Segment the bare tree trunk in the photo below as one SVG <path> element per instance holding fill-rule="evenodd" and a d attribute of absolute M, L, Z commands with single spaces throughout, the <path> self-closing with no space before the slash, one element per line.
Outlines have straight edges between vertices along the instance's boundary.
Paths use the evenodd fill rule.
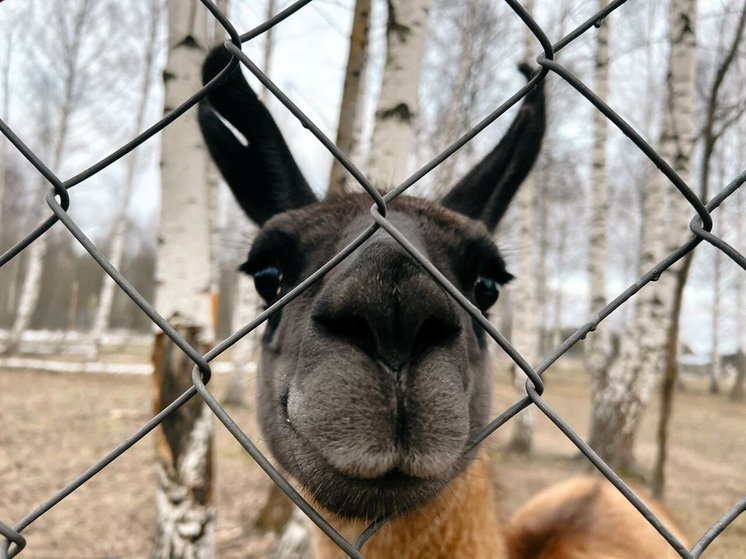
<path fill-rule="evenodd" d="M 737 372 L 729 396 L 732 401 L 739 401 L 743 399 L 746 392 L 746 277 L 741 273 L 736 280 L 736 318 L 737 340 Z M 743 241 L 746 237 L 746 220 L 744 216 L 746 213 L 746 195 L 741 192 L 737 214 L 737 220 L 736 224 L 737 238 L 741 239 L 741 251 L 746 245 Z M 745 136 L 741 135 L 741 141 L 743 142 Z"/>
<path fill-rule="evenodd" d="M 356 0 L 354 10 L 345 75 L 336 140 L 336 144 L 346 155 L 351 155 L 359 139 L 356 135 L 360 131 L 362 90 L 368 50 L 370 22 L 371 0 Z M 328 194 L 343 194 L 346 190 L 347 172 L 334 157 L 332 164 L 328 190 Z"/>
<path fill-rule="evenodd" d="M 2 96 L 3 102 L 0 116 L 4 121 L 9 122 L 10 102 L 10 74 L 13 37 L 13 29 L 7 29 L 5 39 L 5 61 L 2 71 Z M 7 185 L 10 179 L 9 143 L 4 136 L 0 139 L 0 242 L 2 242 L 5 224 L 3 220 L 4 216 L 4 207 Z M 19 263 L 17 259 L 6 264 L 5 277 L 11 278 L 5 282 L 0 305 L 0 311 L 12 312 L 13 306 L 15 301 L 16 281 Z"/>
<path fill-rule="evenodd" d="M 67 331 L 73 331 L 76 327 L 78 306 L 80 286 L 80 281 L 76 277 L 72 282 L 70 290 L 70 294 L 67 317 Z"/>
<path fill-rule="evenodd" d="M 521 302 L 513 314 L 512 342 L 528 363 L 535 365 L 538 357 L 539 344 L 538 303 L 536 296 L 537 283 L 534 271 L 536 266 L 536 253 L 533 242 L 536 228 L 534 210 L 535 186 L 533 176 L 529 175 L 524 181 L 515 198 L 516 214 L 518 221 L 518 238 L 524 241 L 526 248 L 522 251 L 518 264 L 518 275 L 522 280 L 516 284 L 514 300 Z M 534 420 L 534 407 L 528 407 L 516 416 L 514 426 L 508 446 L 511 451 L 522 453 L 531 452 Z M 526 375 L 516 364 L 511 364 L 515 390 L 518 397 L 524 397 L 526 393 L 525 387 Z M 524 59 L 528 59 L 531 53 L 532 37 L 527 33 L 525 37 Z M 529 0 L 524 7 L 529 14 L 533 13 L 534 0 Z"/>
<path fill-rule="evenodd" d="M 562 280 L 564 272 L 564 266 L 567 235 L 567 222 L 563 220 L 559 225 L 558 236 L 559 234 L 559 243 L 557 249 L 557 264 L 555 274 L 559 284 L 554 297 L 554 310 L 553 314 L 555 320 L 552 335 L 552 346 L 556 347 L 562 342 L 562 327 L 563 297 Z"/>
<path fill-rule="evenodd" d="M 539 316 L 548 318 L 550 303 L 548 280 L 548 261 L 550 253 L 550 238 L 548 220 L 550 203 L 547 190 L 540 180 L 534 183 L 539 186 L 534 201 L 536 205 L 536 239 L 537 259 L 535 272 L 536 280 L 536 303 Z M 537 347 L 538 355 L 543 355 L 551 349 L 552 335 L 552 330 L 547 320 L 537 320 Z M 562 273 L 559 268 L 557 272 Z M 562 266 L 558 263 L 558 268 Z"/>
<path fill-rule="evenodd" d="M 152 555 L 154 559 L 205 559 L 213 557 L 214 511 L 212 503 L 213 443 L 212 413 L 200 398 L 193 398 L 165 420 L 156 432 L 158 454 L 156 503 L 157 515 L 156 538 Z M 157 333 L 153 353 L 155 397 L 154 412 L 159 412 L 191 386 L 191 370 L 194 364 L 162 333 Z M 177 331 L 192 347 L 200 348 L 203 331 L 199 326 L 177 326 Z"/>
<path fill-rule="evenodd" d="M 414 129 L 413 125 L 418 111 L 418 87 L 426 38 L 430 0 L 388 0 L 387 49 L 382 84 L 377 106 L 369 156 L 368 173 L 379 190 L 385 191 L 405 178 L 408 168 L 408 156 L 413 150 Z"/>
<path fill-rule="evenodd" d="M 588 270 L 590 292 L 589 308 L 592 313 L 598 312 L 606 303 L 606 273 L 608 257 L 608 246 L 606 222 L 609 216 L 609 205 L 606 169 L 606 152 L 609 121 L 600 111 L 593 111 L 593 144 L 589 222 Z M 591 376 L 592 390 L 592 413 L 598 413 L 600 406 L 597 401 L 606 390 L 608 382 L 608 367 L 611 354 L 611 337 L 608 325 L 594 332 L 584 341 L 586 366 Z M 609 55 L 609 28 L 611 20 L 608 18 L 603 21 L 596 34 L 594 81 L 596 94 L 604 101 L 608 98 Z M 598 9 L 602 9 L 606 4 L 606 0 L 598 0 Z M 592 418 L 590 424 L 595 425 L 598 421 Z"/>
<path fill-rule="evenodd" d="M 144 124 L 153 77 L 153 68 L 158 47 L 158 31 L 162 14 L 162 5 L 160 0 L 151 0 L 147 15 L 149 23 L 148 39 L 144 46 L 145 58 L 143 62 L 140 98 L 135 118 L 132 136 L 139 134 Z M 124 185 L 117 213 L 114 219 L 114 231 L 109 259 L 112 265 L 119 270 L 122 264 L 128 223 L 127 211 L 138 170 L 138 150 L 134 150 L 126 157 L 126 172 Z M 98 358 L 103 336 L 109 327 L 116 283 L 107 275 L 104 276 L 99 295 L 99 301 L 91 333 L 92 343 L 90 358 L 94 360 Z"/>
<path fill-rule="evenodd" d="M 661 386 L 661 410 L 659 416 L 657 431 L 658 445 L 653 475 L 653 493 L 660 498 L 665 490 L 665 465 L 667 453 L 668 427 L 673 405 L 673 396 L 675 385 L 680 384 L 679 377 L 680 345 L 679 340 L 680 324 L 684 290 L 695 253 L 689 253 L 680 265 L 671 270 L 674 275 L 673 299 L 670 311 L 665 349 L 664 377 Z M 709 197 L 709 182 L 711 163 L 717 141 L 724 131 L 715 132 L 716 112 L 719 102 L 719 93 L 726 75 L 734 59 L 743 34 L 746 17 L 746 5 L 744 5 L 733 40 L 723 59 L 719 65 L 709 91 L 703 135 L 702 161 L 700 165 L 700 199 L 705 200 Z M 688 210 L 687 204 L 680 195 L 674 194 L 677 205 L 673 207 L 682 213 Z M 668 247 L 671 251 L 676 248 L 672 242 Z M 687 161 L 691 158 L 688 154 Z"/>
<path fill-rule="evenodd" d="M 711 332 L 711 364 L 709 376 L 709 385 L 708 390 L 710 394 L 720 394 L 720 379 L 722 376 L 722 361 L 720 351 L 720 321 L 722 313 L 721 295 L 720 288 L 722 272 L 722 251 L 716 250 L 714 255 L 713 278 L 713 302 Z"/>
<path fill-rule="evenodd" d="M 657 284 L 649 285 L 637 295 L 637 312 L 628 332 L 623 336 L 619 356 L 610 367 L 606 389 L 595 401 L 589 441 L 591 445 L 611 467 L 624 471 L 635 469 L 633 453 L 636 433 L 644 410 L 650 398 L 658 371 L 661 366 L 673 304 L 674 276 L 670 271 Z M 670 4 L 670 56 L 659 153 L 685 181 L 689 182 L 694 134 L 693 104 L 694 88 L 696 0 L 682 0 Z M 649 182 L 644 198 L 644 235 L 641 259 L 641 274 L 653 267 L 671 247 L 684 241 L 688 235 L 688 216 L 690 211 L 684 198 L 677 193 L 662 173 L 656 172 Z M 671 222 L 665 223 L 664 207 Z"/>
<path fill-rule="evenodd" d="M 236 406 L 243 406 L 246 402 L 246 394 L 249 373 L 255 371 L 259 356 L 259 327 L 232 346 L 232 369 L 223 400 L 225 404 Z M 231 328 L 234 332 L 244 326 L 256 316 L 259 305 L 252 278 L 240 272 L 236 280 L 235 289 L 234 308 L 231 323 Z M 248 239 L 253 239 L 257 229 L 249 223 L 245 228 Z"/>
<path fill-rule="evenodd" d="M 161 213 L 156 281 L 156 303 L 160 314 L 168 319 L 195 349 L 201 350 L 214 340 L 214 304 L 211 244 L 209 169 L 206 149 L 201 141 L 195 111 L 188 111 L 163 131 L 161 173 L 162 182 Z M 157 531 L 152 557 L 156 559 L 199 559 L 213 557 L 214 516 L 212 489 L 212 415 L 201 399 L 195 398 L 167 418 L 158 431 L 158 486 L 156 491 Z M 196 0 L 168 0 L 168 58 L 164 74 L 166 113 L 200 87 L 200 68 L 208 47 L 209 25 L 207 10 Z M 157 334 L 154 347 L 154 406 L 158 412 L 190 385 L 193 363 L 164 334 Z"/>
<path fill-rule="evenodd" d="M 77 9 L 72 17 L 72 28 L 60 38 L 64 67 L 63 74 L 64 78 L 63 95 L 57 126 L 53 128 L 53 137 L 49 139 L 51 147 L 51 155 L 48 166 L 54 171 L 58 171 L 68 137 L 70 119 L 75 107 L 80 69 L 82 39 L 88 30 L 92 7 L 92 0 L 86 0 L 76 5 Z M 28 327 L 38 302 L 45 257 L 49 240 L 49 232 L 39 238 L 29 247 L 26 273 L 22 285 L 15 319 L 8 336 L 4 352 L 11 353 L 17 350 L 22 334 Z M 40 200 L 39 222 L 48 216 L 48 206 Z M 40 178 L 38 193 L 44 193 L 50 188 L 46 179 Z M 58 11 L 57 16 L 63 18 L 62 10 L 67 8 L 59 3 L 54 5 Z"/>
<path fill-rule="evenodd" d="M 5 61 L 2 71 L 2 96 L 3 100 L 2 111 L 2 117 L 6 122 L 9 116 L 10 100 L 10 72 L 12 47 L 13 29 L 6 30 L 5 51 Z M 9 142 L 4 139 L 0 143 L 0 173 L 3 173 L 0 177 L 0 236 L 2 233 L 3 222 L 2 222 L 6 185 L 9 179 L 8 148 Z"/>
<path fill-rule="evenodd" d="M 272 55 L 274 44 L 274 27 L 270 27 L 263 35 L 264 42 L 263 47 L 263 64 L 262 69 L 265 74 L 270 75 L 271 69 Z M 265 13 L 265 20 L 269 20 L 275 15 L 276 7 L 276 0 L 266 0 Z M 259 95 L 261 101 L 267 106 L 272 97 L 269 94 L 269 90 L 262 85 Z"/>
<path fill-rule="evenodd" d="M 463 22 L 460 26 L 457 45 L 458 55 L 456 64 L 457 68 L 449 104 L 446 109 L 444 121 L 439 131 L 441 149 L 443 149 L 458 138 L 463 132 L 464 125 L 462 116 L 465 95 L 469 84 L 469 79 L 475 64 L 475 53 L 476 43 L 473 39 L 482 11 L 476 0 L 470 0 L 465 3 Z M 438 183 L 444 191 L 437 192 L 436 196 L 446 194 L 445 189 L 450 188 L 454 182 L 455 168 L 457 158 L 455 153 L 443 162 L 438 169 Z"/>

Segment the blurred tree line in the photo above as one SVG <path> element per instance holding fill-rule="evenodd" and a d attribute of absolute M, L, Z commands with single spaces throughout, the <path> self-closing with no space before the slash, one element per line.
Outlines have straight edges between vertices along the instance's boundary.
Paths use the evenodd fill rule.
<path fill-rule="evenodd" d="M 0 61 L 1 115 L 60 177 L 71 177 L 132 137 L 146 71 L 158 76 L 165 62 L 165 23 L 161 17 L 155 40 L 148 40 L 155 0 L 128 3 L 77 1 L 5 3 L 0 13 L 5 45 Z M 593 116 L 596 111 L 565 83 L 549 75 L 550 122 L 544 150 L 533 177 L 533 226 L 530 238 L 518 235 L 520 219 L 511 219 L 499 234 L 500 243 L 514 268 L 519 256 L 531 251 L 539 317 L 539 356 L 555 346 L 569 329 L 587 319 L 589 307 L 587 264 Z M 419 92 L 419 109 L 414 120 L 415 140 L 406 168 L 413 169 L 431 158 L 486 114 L 521 84 L 515 63 L 532 57 L 540 48 L 508 7 L 500 2 L 436 0 L 431 4 Z M 741 89 L 746 57 L 740 41 L 713 102 L 711 92 L 715 74 L 736 33 L 742 4 L 731 2 L 700 2 L 696 58 L 696 143 L 693 188 L 707 178 L 712 195 L 736 174 L 743 163 L 744 102 Z M 138 147 L 132 187 L 127 185 L 126 158 L 74 188 L 71 211 L 106 254 L 112 254 L 118 209 L 128 215 L 121 268 L 144 296 L 152 301 L 158 180 L 158 141 Z M 658 131 L 666 64 L 666 0 L 626 4 L 613 16 L 624 22 L 613 29 L 608 47 L 609 71 L 608 103 L 654 145 Z M 707 246 L 695 258 L 682 305 L 682 341 L 694 351 L 733 355 L 743 339 L 743 281 L 732 263 Z M 45 237 L 44 264 L 28 328 L 91 331 L 101 299 L 103 274 L 58 225 Z M 607 299 L 637 278 L 642 230 L 642 187 L 654 171 L 647 159 L 612 126 L 607 143 L 608 232 Z M 272 75 L 333 135 L 338 120 L 338 87 L 344 78 L 345 52 L 329 60 L 335 84 L 294 81 L 298 66 L 305 63 L 294 42 L 311 33 L 345 45 L 353 4 L 321 1 L 313 3 L 304 17 L 314 22 L 300 31 L 278 29 Z M 0 141 L 0 250 L 12 246 L 49 212 L 42 199 L 47 186 L 3 137 Z M 385 5 L 372 2 L 369 41 L 362 66 L 353 155 L 365 164 L 385 52 Z M 220 240 L 220 336 L 229 333 L 236 268 L 246 249 L 246 228 L 224 191 L 217 209 Z M 413 191 L 435 197 L 484 152 L 505 125 L 507 117 L 493 125 L 414 187 Z M 17 320 L 31 257 L 29 249 L 0 270 L 0 329 L 11 329 Z M 589 0 L 535 1 L 534 16 L 552 38 L 558 38 L 599 7 Z M 594 84 L 595 35 L 588 33 L 561 53 L 563 63 L 588 84 Z M 109 328 L 147 331 L 150 322 L 116 289 Z M 738 193 L 717 212 L 721 234 L 737 246 L 743 236 L 742 193 Z M 267 14 L 243 0 L 230 3 L 231 18 L 246 29 Z M 163 92 L 161 80 L 155 79 L 148 93 L 140 129 L 158 118 Z M 317 191 L 325 188 L 331 161 L 327 153 L 309 150 L 308 160 L 322 160 L 309 174 Z M 609 319 L 614 337 L 634 315 L 634 304 L 626 304 Z M 271 106 L 292 139 L 295 123 L 269 100 Z M 515 305 L 505 304 L 502 322 L 508 331 Z M 707 133 L 708 102 L 718 125 Z M 264 51 L 252 42 L 245 47 L 257 60 Z M 717 134 L 717 146 L 704 141 L 707 134 Z"/>

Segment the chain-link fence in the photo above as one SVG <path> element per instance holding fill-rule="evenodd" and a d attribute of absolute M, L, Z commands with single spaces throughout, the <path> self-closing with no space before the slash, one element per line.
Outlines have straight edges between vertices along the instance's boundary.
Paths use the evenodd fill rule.
<path fill-rule="evenodd" d="M 97 263 L 140 308 L 194 363 L 191 387 L 111 452 L 11 527 L 0 518 L 0 559 L 16 557 L 26 545 L 23 531 L 129 449 L 189 399 L 200 397 L 265 472 L 315 524 L 351 557 L 363 558 L 364 544 L 388 519 L 378 519 L 354 542 L 347 541 L 292 487 L 231 418 L 207 388 L 211 373 L 210 362 L 277 312 L 354 251 L 376 230 L 383 229 L 394 239 L 471 315 L 527 375 L 526 396 L 514 404 L 480 431 L 472 443 L 477 445 L 522 410 L 533 405 L 549 418 L 585 456 L 630 502 L 683 559 L 698 558 L 708 545 L 746 509 L 746 498 L 742 499 L 707 531 L 690 551 L 674 535 L 549 405 L 542 397 L 544 389 L 543 375 L 560 357 L 635 294 L 705 240 L 746 271 L 746 258 L 722 239 L 712 234 L 712 212 L 746 182 L 746 171 L 740 174 L 706 205 L 639 134 L 564 66 L 555 60 L 555 54 L 602 21 L 627 0 L 615 0 L 553 45 L 543 30 L 515 0 L 504 0 L 541 44 L 544 52 L 536 58 L 541 69 L 529 82 L 466 134 L 389 193 L 383 196 L 352 163 L 320 130 L 241 50 L 242 44 L 255 38 L 309 4 L 312 0 L 300 0 L 249 32 L 241 36 L 210 0 L 201 0 L 231 38 L 224 45 L 233 56 L 231 63 L 217 76 L 176 109 L 125 145 L 86 170 L 68 180 L 60 180 L 4 121 L 0 121 L 0 130 L 52 186 L 45 199 L 52 213 L 44 222 L 0 257 L 0 267 L 9 262 L 59 221 L 66 227 Z M 668 178 L 673 186 L 688 200 L 696 214 L 690 224 L 691 238 L 662 260 L 549 354 L 533 368 L 509 343 L 386 217 L 387 205 L 468 142 L 520 100 L 551 71 L 574 88 L 621 130 Z M 345 167 L 370 196 L 373 206 L 368 230 L 304 281 L 254 319 L 204 355 L 188 344 L 176 331 L 106 258 L 100 249 L 91 242 L 67 213 L 70 202 L 70 189 L 121 158 L 178 118 L 212 90 L 239 62 L 245 65 Z"/>

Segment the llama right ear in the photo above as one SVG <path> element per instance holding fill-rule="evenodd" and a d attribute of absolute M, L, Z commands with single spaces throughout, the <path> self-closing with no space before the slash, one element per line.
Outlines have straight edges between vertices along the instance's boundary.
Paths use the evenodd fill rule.
<path fill-rule="evenodd" d="M 270 113 L 251 88 L 237 66 L 199 105 L 199 124 L 211 155 L 241 207 L 251 220 L 260 225 L 276 214 L 308 205 L 317 200 L 297 165 L 280 131 Z M 222 46 L 218 46 L 209 53 L 203 65 L 202 74 L 203 83 L 207 83 L 229 64 L 232 55 Z M 218 115 L 222 116 L 246 138 L 245 146 L 224 123 Z"/>
<path fill-rule="evenodd" d="M 517 115 L 505 135 L 494 149 L 489 153 L 466 175 L 461 179 L 441 201 L 442 205 L 484 223 L 490 230 L 494 230 L 506 211 L 513 197 L 533 166 L 539 154 L 546 124 L 544 85 L 543 79 L 527 94 Z M 526 63 L 519 65 L 519 69 L 528 80 L 532 74 L 532 68 Z"/>

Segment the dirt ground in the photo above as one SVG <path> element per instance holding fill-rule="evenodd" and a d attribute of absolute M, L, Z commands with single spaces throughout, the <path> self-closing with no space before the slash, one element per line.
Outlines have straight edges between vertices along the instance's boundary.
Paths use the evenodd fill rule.
<path fill-rule="evenodd" d="M 150 379 L 146 376 L 66 375 L 0 370 L 0 521 L 13 525 L 141 426 L 151 415 Z M 23 532 L 29 542 L 21 557 L 28 559 L 69 559 L 148 558 L 154 530 L 154 441 L 152 433 Z M 746 494 L 746 404 L 733 404 L 724 397 L 709 396 L 701 384 L 690 380 L 687 392 L 677 394 L 672 430 L 666 503 L 694 542 L 718 518 Z M 223 427 L 216 424 L 216 499 L 217 507 L 216 558 L 227 559 L 271 557 L 272 535 L 257 535 L 252 525 L 271 483 Z M 513 456 L 504 451 L 511 427 L 509 422 L 487 442 L 501 482 L 502 509 L 507 515 L 542 487 L 588 469 L 573 446 L 547 419 L 537 416 L 534 454 L 528 457 Z M 545 399 L 582 435 L 586 434 L 588 415 L 588 378 L 571 368 L 560 368 L 549 375 Z M 746 557 L 746 518 L 740 518 L 704 554 L 703 559 L 735 559 Z M 657 408 L 654 404 L 646 416 L 637 448 L 642 467 L 651 466 L 655 450 L 653 435 Z M 495 410 L 504 409 L 514 398 L 506 374 L 497 381 Z M 258 433 L 250 409 L 228 409 L 248 434 Z M 219 376 L 210 385 L 215 393 L 222 396 L 226 379 Z"/>

